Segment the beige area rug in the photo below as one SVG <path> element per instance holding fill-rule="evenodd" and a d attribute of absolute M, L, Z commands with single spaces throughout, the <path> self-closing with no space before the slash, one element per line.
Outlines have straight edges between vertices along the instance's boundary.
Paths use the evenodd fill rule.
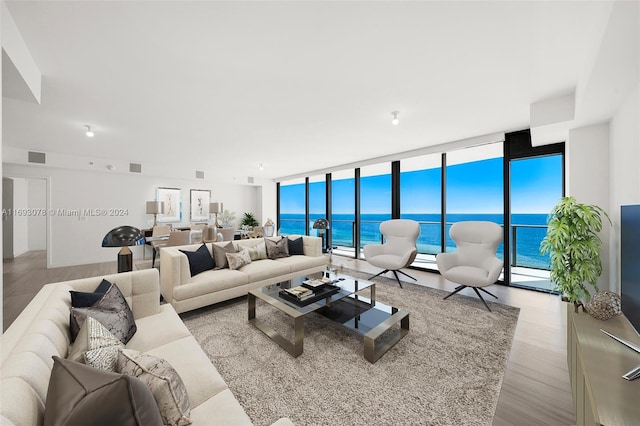
<path fill-rule="evenodd" d="M 280 417 L 289 417 L 297 426 L 308 425 L 490 425 L 493 418 L 519 312 L 517 308 L 489 302 L 493 312 L 488 312 L 478 299 L 458 295 L 442 301 L 446 292 L 408 283 L 402 289 L 391 279 L 377 277 L 376 300 L 410 311 L 410 332 L 373 365 L 364 359 L 362 337 L 316 314 L 309 314 L 305 320 L 304 354 L 295 359 L 247 321 L 247 306 L 246 297 L 180 315 L 195 336 L 252 420 L 257 425 L 268 425 Z M 257 317 L 292 335 L 293 321 L 258 300 Z M 363 279 L 369 276 L 353 271 L 344 272 Z"/>

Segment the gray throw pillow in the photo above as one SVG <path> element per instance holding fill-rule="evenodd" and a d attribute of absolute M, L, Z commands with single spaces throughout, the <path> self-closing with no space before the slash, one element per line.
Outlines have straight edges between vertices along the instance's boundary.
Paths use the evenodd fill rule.
<path fill-rule="evenodd" d="M 251 259 L 250 254 L 248 249 L 244 249 L 237 253 L 227 253 L 226 255 L 229 265 L 229 269 L 234 270 L 240 269 L 241 267 L 251 263 Z"/>
<path fill-rule="evenodd" d="M 116 284 L 112 284 L 102 298 L 92 306 L 87 308 L 71 308 L 70 328 L 72 341 L 74 341 L 81 327 L 88 316 L 95 318 L 113 334 L 118 339 L 125 344 L 131 339 L 137 330 L 133 314 L 125 298 L 119 289 Z"/>
<path fill-rule="evenodd" d="M 54 361 L 47 392 L 43 425 L 47 426 L 80 425 L 105 426 L 133 426 L 146 425 L 159 426 L 164 424 L 153 394 L 144 383 L 135 377 L 99 370 L 90 366 L 53 356 Z"/>
<path fill-rule="evenodd" d="M 119 351 L 117 365 L 118 372 L 139 378 L 151 391 L 156 401 L 165 425 L 185 426 L 191 424 L 190 415 L 190 403 L 185 386 L 181 378 L 169 362 L 161 358 L 146 354 L 133 350 L 124 349 Z"/>
<path fill-rule="evenodd" d="M 288 238 L 285 236 L 279 240 L 275 241 L 271 239 L 265 238 L 265 242 L 267 254 L 270 259 L 274 259 L 286 257 L 289 257 L 288 242 Z"/>
<path fill-rule="evenodd" d="M 236 253 L 236 249 L 231 241 L 230 241 L 223 245 L 213 243 L 213 250 L 215 262 L 215 269 L 219 269 L 228 268 L 228 262 L 226 257 L 226 253 Z"/>

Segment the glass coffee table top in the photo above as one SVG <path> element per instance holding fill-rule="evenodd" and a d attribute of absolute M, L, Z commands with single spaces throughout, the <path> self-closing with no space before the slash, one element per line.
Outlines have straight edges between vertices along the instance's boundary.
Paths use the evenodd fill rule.
<path fill-rule="evenodd" d="M 337 293 L 304 306 L 299 306 L 279 296 L 282 289 L 301 285 L 308 277 L 299 277 L 288 282 L 252 290 L 248 295 L 248 317 L 250 322 L 295 357 L 303 353 L 304 317 L 311 312 L 315 312 L 335 322 L 364 336 L 364 358 L 373 363 L 404 336 L 409 331 L 409 312 L 376 301 L 374 282 L 359 279 L 345 275 L 339 274 L 333 278 L 331 284 L 340 288 Z M 290 341 L 256 317 L 256 302 L 257 298 L 283 312 L 294 319 L 294 341 Z M 399 329 L 391 333 L 391 338 L 386 337 L 383 344 L 378 341 L 381 336 L 389 331 L 395 324 L 399 324 Z M 368 289 L 368 298 L 359 293 Z"/>

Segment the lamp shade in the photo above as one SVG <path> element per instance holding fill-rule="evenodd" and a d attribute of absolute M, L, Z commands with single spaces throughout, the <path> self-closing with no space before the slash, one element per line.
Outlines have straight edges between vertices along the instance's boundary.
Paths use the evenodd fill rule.
<path fill-rule="evenodd" d="M 164 202 L 162 201 L 147 201 L 146 204 L 146 213 L 149 214 L 164 214 Z"/>
<path fill-rule="evenodd" d="M 322 218 L 318 218 L 320 219 L 315 220 L 313 224 L 313 229 L 328 229 L 330 228 L 329 223 L 326 219 Z"/>
<path fill-rule="evenodd" d="M 139 245 L 145 244 L 145 239 L 143 234 L 140 229 L 130 226 L 121 226 L 116 228 L 115 228 L 108 232 L 103 239 L 102 243 L 102 247 L 121 247 Z"/>
<path fill-rule="evenodd" d="M 221 212 L 223 208 L 223 203 L 215 202 L 211 202 L 209 205 L 209 212 L 212 213 L 216 213 L 216 214 Z"/>

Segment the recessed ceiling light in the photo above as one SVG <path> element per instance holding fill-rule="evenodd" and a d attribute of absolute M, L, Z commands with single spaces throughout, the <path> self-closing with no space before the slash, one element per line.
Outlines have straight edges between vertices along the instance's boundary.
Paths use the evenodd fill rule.
<path fill-rule="evenodd" d="M 399 111 L 393 111 L 392 114 L 393 117 L 392 122 L 393 125 L 398 125 L 399 121 L 398 117 L 399 113 Z"/>
<path fill-rule="evenodd" d="M 259 163 L 259 168 L 261 171 L 265 169 L 264 168 L 263 163 Z"/>
<path fill-rule="evenodd" d="M 95 136 L 91 129 L 91 126 L 87 125 L 85 125 L 86 131 L 86 136 L 91 137 Z"/>

